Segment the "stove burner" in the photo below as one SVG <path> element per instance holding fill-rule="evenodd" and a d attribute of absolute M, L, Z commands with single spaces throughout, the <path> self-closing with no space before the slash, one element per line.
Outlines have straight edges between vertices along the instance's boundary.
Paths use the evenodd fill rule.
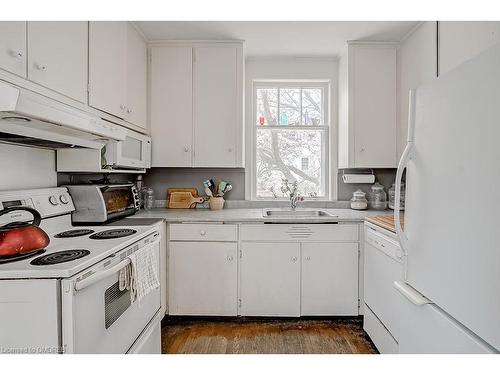
<path fill-rule="evenodd" d="M 82 249 L 76 249 L 72 250 L 67 250 L 55 252 L 50 254 L 44 255 L 33 260 L 30 263 L 37 266 L 50 265 L 67 262 L 81 258 L 90 254 L 90 251 Z"/>
<path fill-rule="evenodd" d="M 34 256 L 39 255 L 45 252 L 47 250 L 43 249 L 42 249 L 37 251 L 29 253 L 18 255 L 0 257 L 0 264 L 3 264 L 11 262 L 19 261 L 21 260 L 30 258 Z"/>
<path fill-rule="evenodd" d="M 54 237 L 59 238 L 69 238 L 83 236 L 93 233 L 94 233 L 94 231 L 89 229 L 76 229 L 74 230 L 69 230 L 55 235 Z"/>
<path fill-rule="evenodd" d="M 136 230 L 128 229 L 110 229 L 112 230 L 107 230 L 93 234 L 89 237 L 92 239 L 110 239 L 124 237 L 131 235 L 137 232 Z"/>

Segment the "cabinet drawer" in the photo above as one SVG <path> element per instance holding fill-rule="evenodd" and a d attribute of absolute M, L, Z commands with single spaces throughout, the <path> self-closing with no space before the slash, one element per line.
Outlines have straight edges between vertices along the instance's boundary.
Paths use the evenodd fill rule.
<path fill-rule="evenodd" d="M 242 241 L 295 241 L 300 240 L 301 242 L 306 241 L 358 241 L 358 224 L 259 224 L 257 225 L 242 225 L 241 230 L 241 237 Z"/>
<path fill-rule="evenodd" d="M 170 224 L 170 241 L 215 241 L 228 242 L 237 241 L 237 225 L 217 224 Z"/>

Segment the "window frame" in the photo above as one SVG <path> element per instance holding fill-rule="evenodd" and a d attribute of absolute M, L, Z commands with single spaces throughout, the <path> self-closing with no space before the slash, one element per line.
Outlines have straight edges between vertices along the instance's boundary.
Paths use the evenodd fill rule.
<path fill-rule="evenodd" d="M 283 200 L 285 201 L 289 199 L 285 197 L 280 197 L 274 198 L 257 196 L 257 129 L 282 130 L 316 130 L 320 131 L 322 135 L 321 139 L 323 147 L 321 156 L 323 173 L 321 182 L 324 188 L 324 195 L 316 197 L 305 196 L 304 199 L 314 201 L 325 201 L 330 199 L 331 187 L 330 168 L 331 126 L 331 106 L 330 102 L 331 98 L 331 81 L 328 79 L 298 79 L 294 80 L 258 79 L 252 80 L 252 106 L 251 141 L 252 155 L 250 194 L 251 200 L 262 201 Z M 322 125 L 258 125 L 257 118 L 257 89 L 274 88 L 278 89 L 278 102 L 279 100 L 279 88 L 299 88 L 303 89 L 312 88 L 323 88 L 322 107 Z M 279 121 L 279 104 L 277 109 L 278 123 Z M 301 109 L 301 120 L 303 115 Z"/>

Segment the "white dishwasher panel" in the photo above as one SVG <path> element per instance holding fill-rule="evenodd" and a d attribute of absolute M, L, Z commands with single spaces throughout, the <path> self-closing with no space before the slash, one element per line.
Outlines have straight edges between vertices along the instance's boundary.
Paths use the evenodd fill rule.
<path fill-rule="evenodd" d="M 393 286 L 393 282 L 403 280 L 403 265 L 400 257 L 401 253 L 399 245 L 397 242 L 385 235 L 369 227 L 366 227 L 365 235 L 364 272 L 364 301 L 397 342 L 399 334 L 400 307 L 402 296 Z"/>

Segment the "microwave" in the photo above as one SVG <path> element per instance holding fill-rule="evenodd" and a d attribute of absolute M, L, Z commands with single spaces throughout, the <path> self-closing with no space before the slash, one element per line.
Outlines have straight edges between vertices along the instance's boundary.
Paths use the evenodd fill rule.
<path fill-rule="evenodd" d="M 116 169 L 145 169 L 151 167 L 151 137 L 130 130 L 126 130 L 125 140 L 106 144 L 106 149 L 104 154 L 106 166 Z"/>

